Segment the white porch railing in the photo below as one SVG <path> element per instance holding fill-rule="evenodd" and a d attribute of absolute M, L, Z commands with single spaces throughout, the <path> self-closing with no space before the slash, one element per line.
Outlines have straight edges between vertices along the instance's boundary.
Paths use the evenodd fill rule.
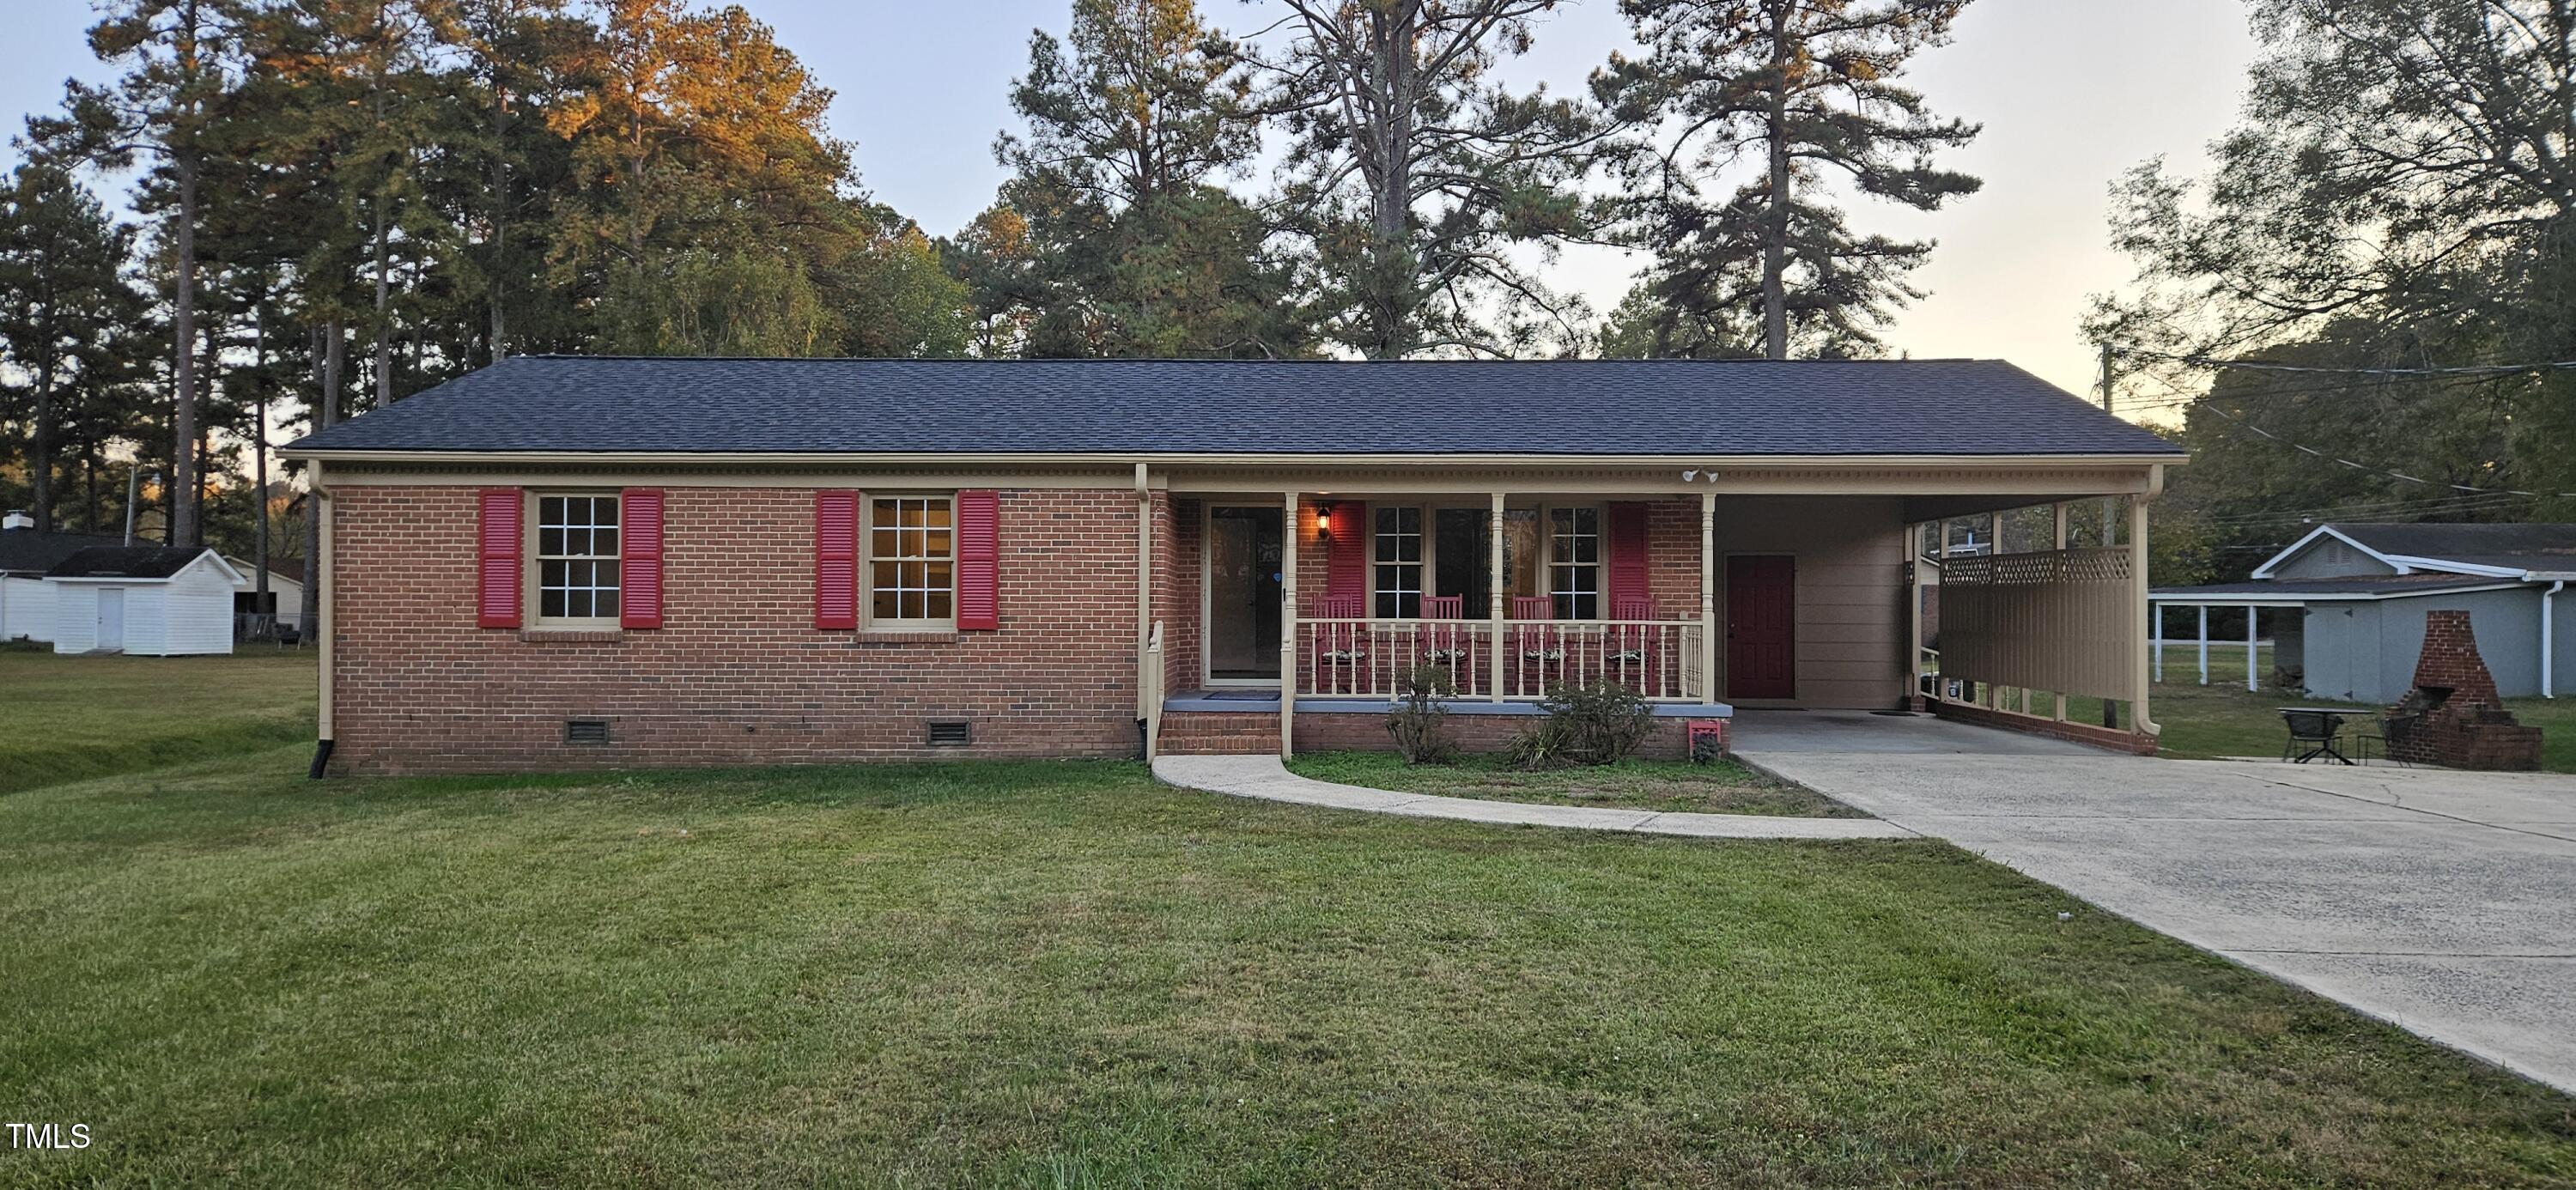
<path fill-rule="evenodd" d="M 1299 696 L 1398 698 L 1406 671 L 1425 664 L 1445 670 L 1462 698 L 1539 699 L 1553 683 L 1578 684 L 1604 678 L 1624 684 L 1655 701 L 1703 701 L 1707 687 L 1702 671 L 1702 625 L 1697 621 L 1552 621 L 1297 619 L 1291 628 L 1297 642 L 1295 687 Z"/>

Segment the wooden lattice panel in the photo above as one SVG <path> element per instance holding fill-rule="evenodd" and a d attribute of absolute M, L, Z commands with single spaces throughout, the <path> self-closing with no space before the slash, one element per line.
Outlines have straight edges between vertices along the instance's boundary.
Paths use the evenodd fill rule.
<path fill-rule="evenodd" d="M 2138 635 L 2144 625 L 2134 584 L 2133 560 L 2126 548 L 2093 548 L 1954 558 L 1945 563 L 1941 585 L 1941 669 L 1944 677 L 2117 700 L 2134 697 Z"/>

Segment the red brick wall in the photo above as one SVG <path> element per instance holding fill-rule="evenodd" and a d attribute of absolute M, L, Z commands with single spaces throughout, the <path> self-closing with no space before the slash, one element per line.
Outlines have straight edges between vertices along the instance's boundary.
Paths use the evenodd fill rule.
<path fill-rule="evenodd" d="M 2155 755 L 2158 750 L 2157 737 L 2073 721 L 2062 721 L 1967 704 L 1934 701 L 1926 704 L 1938 716 L 2084 744 L 2136 755 Z"/>
<path fill-rule="evenodd" d="M 1202 627 L 1205 506 L 1200 500 L 1157 495 L 1158 506 L 1168 523 L 1156 525 L 1158 613 L 1165 625 L 1165 689 L 1175 693 L 1197 689 L 1204 684 L 1201 650 L 1204 636 Z"/>
<path fill-rule="evenodd" d="M 1655 601 L 1657 618 L 1669 620 L 1697 619 L 1699 613 L 1701 578 L 1701 525 L 1699 501 L 1660 500 L 1648 504 L 1647 524 L 1650 563 L 1649 590 Z"/>
<path fill-rule="evenodd" d="M 474 487 L 341 487 L 334 498 L 336 772 L 483 771 L 735 763 L 826 762 L 890 757 L 1127 756 L 1136 752 L 1134 657 L 1136 495 L 1130 490 L 1004 490 L 1001 495 L 1000 630 L 897 640 L 813 628 L 811 489 L 670 487 L 667 495 L 665 628 L 563 638 L 475 626 Z M 972 747 L 930 749 L 923 744 L 926 719 L 970 720 Z M 611 744 L 564 744 L 565 719 L 607 719 Z"/>

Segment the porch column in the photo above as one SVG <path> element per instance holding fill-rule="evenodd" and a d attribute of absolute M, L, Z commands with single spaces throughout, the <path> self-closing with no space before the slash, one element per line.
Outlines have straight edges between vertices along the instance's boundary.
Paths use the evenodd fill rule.
<path fill-rule="evenodd" d="M 1504 565 L 1505 493 L 1496 490 L 1490 494 L 1489 607 L 1489 625 L 1491 644 L 1489 652 L 1489 700 L 1498 703 L 1504 700 L 1504 660 L 1505 588 Z"/>
<path fill-rule="evenodd" d="M 1152 563 L 1154 510 L 1147 463 L 1137 462 L 1134 471 L 1138 516 L 1137 541 L 1137 607 L 1136 644 L 1138 671 L 1138 718 L 1147 724 L 1149 762 L 1154 722 L 1159 718 L 1159 695 L 1149 679 L 1148 668 L 1155 660 L 1151 654 L 1153 614 Z"/>
<path fill-rule="evenodd" d="M 2131 500 L 2129 512 L 2129 544 L 2132 572 L 2131 605 L 2142 610 L 2149 606 L 2148 502 L 2163 489 L 2163 470 L 2160 466 L 2153 471 L 2147 492 Z M 2150 736 L 2161 735 L 2161 727 L 2150 715 L 2151 684 L 2144 657 L 2135 657 L 2133 663 L 2134 698 L 2131 710 L 2132 730 Z M 2146 635 L 2132 628 L 2133 647 L 2141 652 L 2147 648 Z"/>
<path fill-rule="evenodd" d="M 2064 501 L 2052 503 L 2053 524 L 2055 549 L 2062 553 L 2068 548 L 2070 523 L 2069 508 Z M 2147 612 L 2154 620 L 2158 640 L 2154 653 L 2157 678 L 2161 680 L 2162 666 L 2161 631 L 2161 609 L 2151 604 Z M 2068 694 L 2064 690 L 2052 691 L 2053 717 L 2058 723 L 2066 720 Z"/>
<path fill-rule="evenodd" d="M 1921 663 L 1923 651 L 1923 575 L 1923 529 L 1919 524 L 1909 523 L 1905 526 L 1907 555 L 1908 645 L 1904 669 L 1908 709 L 1921 711 Z M 1703 633 L 1707 633 L 1706 621 L 1709 610 L 1712 582 L 1708 543 L 1704 534 L 1702 552 Z"/>
<path fill-rule="evenodd" d="M 1701 680 L 1700 701 L 1715 702 L 1718 684 L 1718 626 L 1715 621 L 1715 578 L 1714 533 L 1716 495 L 1714 491 L 1703 491 L 1701 503 L 1700 564 Z M 1920 601 L 1918 592 L 1914 630 L 1916 647 L 1910 669 L 1919 668 L 1920 650 Z"/>
<path fill-rule="evenodd" d="M 2260 692 L 2256 674 L 2256 665 L 2258 648 L 2257 637 L 2257 620 L 2260 608 L 2250 604 L 2246 608 L 2247 617 L 2246 636 L 2246 687 L 2249 692 Z"/>
<path fill-rule="evenodd" d="M 2197 622 L 2198 684 L 2206 686 L 2210 683 L 2209 664 L 2209 647 L 2208 604 L 2199 604 L 2197 608 L 2198 617 Z"/>
<path fill-rule="evenodd" d="M 2161 683 L 2164 679 L 2164 645 L 2163 620 L 2164 604 L 2151 602 L 2145 610 L 2150 619 L 2150 638 L 2152 654 L 2152 680 Z"/>
<path fill-rule="evenodd" d="M 1284 494 L 1284 531 L 1282 536 L 1281 613 L 1280 705 L 1279 718 L 1280 754 L 1283 759 L 1293 756 L 1293 711 L 1298 680 L 1297 553 L 1301 529 L 1299 518 L 1300 492 L 1290 491 Z"/>

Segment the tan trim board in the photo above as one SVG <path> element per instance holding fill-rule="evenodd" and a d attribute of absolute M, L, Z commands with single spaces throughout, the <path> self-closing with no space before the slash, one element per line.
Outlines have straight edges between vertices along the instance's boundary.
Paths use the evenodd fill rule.
<path fill-rule="evenodd" d="M 854 468 L 835 471 L 756 472 L 745 470 L 532 469 L 498 470 L 459 467 L 445 470 L 373 468 L 335 472 L 335 484 L 346 486 L 654 487 L 780 488 L 917 487 L 926 490 L 955 490 L 984 487 L 1004 489 L 1131 489 L 1134 481 L 1129 473 L 1107 471 L 1074 473 L 940 472 Z"/>
<path fill-rule="evenodd" d="M 975 453 L 876 452 L 480 451 L 299 449 L 291 446 L 280 452 L 284 458 L 350 463 L 505 466 L 559 466 L 672 465 L 841 468 L 878 465 L 938 468 L 1003 465 L 1048 467 L 1109 466 L 1123 470 L 1142 460 L 1165 468 L 1198 465 L 1283 468 L 1422 467 L 1595 467 L 1672 468 L 1722 474 L 1732 469 L 1915 467 L 2073 467 L 2173 465 L 2184 460 L 2171 454 L 1961 455 L 1653 455 L 1382 453 L 1376 454 L 1274 454 L 1163 452 L 1009 452 Z"/>

